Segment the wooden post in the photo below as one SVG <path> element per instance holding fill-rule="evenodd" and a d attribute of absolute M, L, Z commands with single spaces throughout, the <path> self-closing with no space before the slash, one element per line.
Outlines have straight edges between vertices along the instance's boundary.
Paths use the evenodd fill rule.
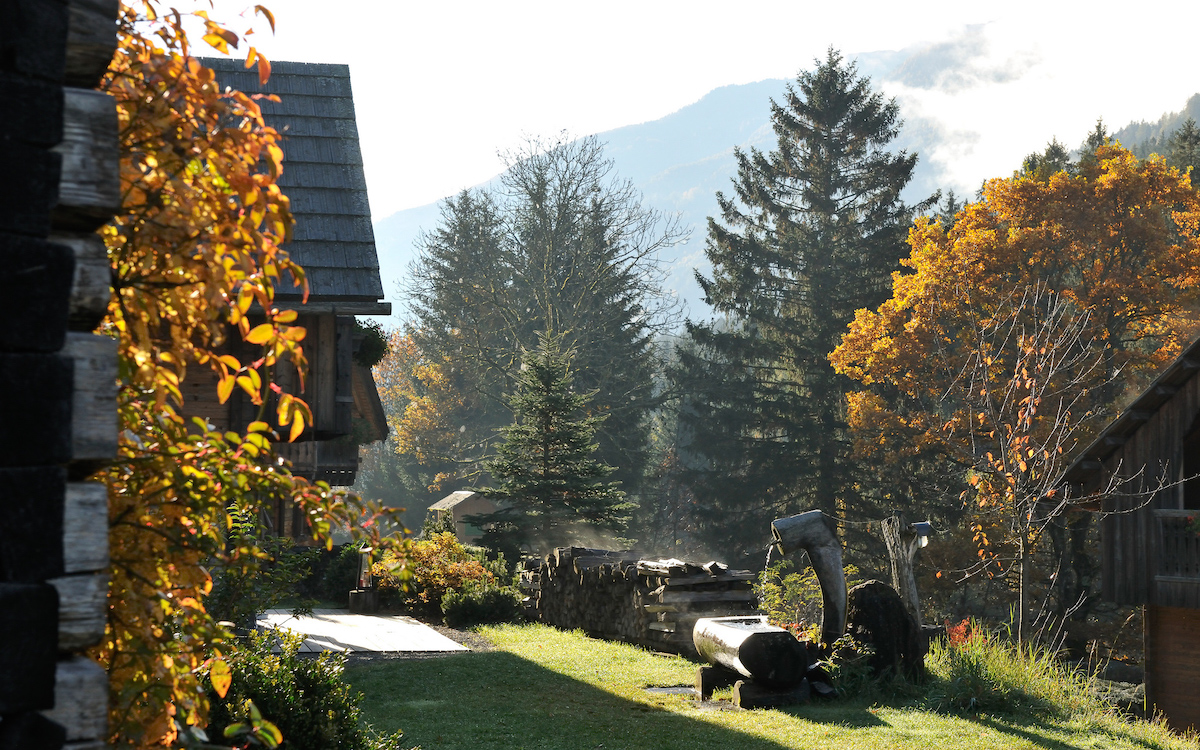
<path fill-rule="evenodd" d="M 918 629 L 922 627 L 923 622 L 921 614 L 920 602 L 913 570 L 913 562 L 918 546 L 917 538 L 902 514 L 897 513 L 882 522 L 884 538 L 891 564 L 891 574 L 892 586 L 900 596 L 906 610 L 912 617 Z"/>

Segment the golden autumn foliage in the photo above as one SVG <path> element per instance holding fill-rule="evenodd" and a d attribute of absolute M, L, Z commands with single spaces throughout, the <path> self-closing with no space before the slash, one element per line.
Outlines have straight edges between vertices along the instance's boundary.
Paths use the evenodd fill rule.
<path fill-rule="evenodd" d="M 1024 565 L 1046 519 L 1065 510 L 1053 482 L 1081 447 L 1118 407 L 1127 389 L 1133 392 L 1195 336 L 1200 292 L 1200 199 L 1187 177 L 1157 158 L 1141 161 L 1119 145 L 1103 145 L 1074 175 L 1061 171 L 1044 180 L 1021 177 L 988 181 L 981 200 L 959 211 L 949 232 L 939 221 L 919 219 L 909 233 L 908 271 L 893 274 L 893 295 L 876 310 L 860 310 L 830 359 L 836 370 L 864 386 L 848 396 L 848 416 L 858 457 L 895 465 L 924 457 L 944 462 L 960 479 L 983 566 Z"/>
<path fill-rule="evenodd" d="M 380 507 L 296 477 L 275 457 L 270 443 L 279 438 L 266 420 L 267 389 L 280 393 L 272 419 L 294 439 L 313 418 L 301 398 L 275 390 L 270 378 L 276 364 L 287 358 L 303 372 L 303 328 L 289 325 L 297 315 L 272 304 L 277 283 L 304 283 L 304 273 L 279 246 L 291 236 L 289 202 L 274 182 L 284 167 L 279 134 L 265 124 L 256 98 L 222 88 L 212 72 L 191 57 L 182 14 L 147 0 L 121 8 L 117 52 L 100 87 L 115 98 L 120 124 L 122 209 L 101 232 L 112 266 L 114 294 L 100 331 L 119 339 L 120 386 L 118 404 L 121 431 L 116 462 L 98 475 L 109 487 L 111 574 L 106 635 L 93 654 L 110 676 L 109 744 L 118 747 L 169 746 L 183 727 L 204 727 L 208 705 L 200 678 L 209 673 L 216 690 L 228 685 L 228 670 L 221 656 L 228 634 L 210 617 L 203 603 L 212 586 L 211 565 L 250 565 L 265 554 L 253 545 L 231 548 L 227 539 L 232 514 L 254 518 L 279 499 L 299 505 L 314 540 L 329 545 L 333 529 L 348 528 L 378 546 Z M 213 370 L 222 402 L 239 387 L 260 407 L 260 417 L 243 434 L 215 432 L 211 426 L 182 417 L 179 385 L 189 367 Z M 197 11 L 207 43 L 224 53 L 245 38 Z M 229 334 L 262 348 L 260 357 L 242 363 L 221 348 Z M 269 76 L 269 62 L 250 47 L 246 67 L 257 63 L 262 80 Z M 268 10 L 256 5 L 256 12 L 275 24 Z"/>
<path fill-rule="evenodd" d="M 413 457 L 430 476 L 429 492 L 440 492 L 464 477 L 470 463 L 461 458 L 472 453 L 469 444 L 475 437 L 469 428 L 471 397 L 463 388 L 462 377 L 448 357 L 429 356 L 422 351 L 413 333 L 397 330 L 390 335 L 387 357 L 374 368 L 382 400 L 387 405 L 396 453 Z"/>

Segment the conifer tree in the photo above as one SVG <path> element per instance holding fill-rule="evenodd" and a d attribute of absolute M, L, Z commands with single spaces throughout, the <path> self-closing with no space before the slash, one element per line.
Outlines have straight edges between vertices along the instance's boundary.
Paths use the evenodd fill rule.
<path fill-rule="evenodd" d="M 827 359 L 857 309 L 879 304 L 890 291 L 890 274 L 898 268 L 913 210 L 899 198 L 916 165 L 916 155 L 885 150 L 899 130 L 898 106 L 871 90 L 870 83 L 833 49 L 814 71 L 801 73 L 781 104 L 772 101 L 772 120 L 778 144 L 770 153 L 736 151 L 738 171 L 732 196 L 717 194 L 721 217 L 709 220 L 707 254 L 713 265 L 712 278 L 697 276 L 708 302 L 722 318 L 721 323 L 688 324 L 691 345 L 680 348 L 680 386 L 690 394 L 682 418 L 693 437 L 686 449 L 697 503 L 711 516 L 710 537 L 730 553 L 762 546 L 771 517 L 812 508 L 839 513 L 859 505 L 847 460 L 844 396 L 848 382 L 834 373 Z M 925 211 L 932 199 L 915 208 Z"/>
<path fill-rule="evenodd" d="M 1189 117 L 1169 138 L 1167 161 L 1169 165 L 1184 171 L 1200 166 L 1200 129 L 1194 119 Z"/>
<path fill-rule="evenodd" d="M 593 393 L 580 393 L 574 390 L 570 364 L 574 352 L 562 350 L 564 336 L 539 332 L 537 349 L 526 353 L 511 403 L 517 422 L 504 428 L 497 458 L 486 465 L 496 484 L 482 490 L 484 495 L 503 504 L 499 511 L 471 519 L 475 524 L 490 525 L 484 543 L 503 550 L 543 551 L 601 531 L 616 534 L 624 531 L 632 505 L 615 482 L 603 481 L 615 470 L 594 457 L 596 428 L 606 417 L 586 414 Z"/>

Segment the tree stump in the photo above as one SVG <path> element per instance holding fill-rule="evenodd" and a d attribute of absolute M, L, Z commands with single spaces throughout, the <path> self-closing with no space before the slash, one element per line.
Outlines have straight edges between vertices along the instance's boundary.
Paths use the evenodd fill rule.
<path fill-rule="evenodd" d="M 848 593 L 848 632 L 857 640 L 875 648 L 870 663 L 876 677 L 882 677 L 889 672 L 915 682 L 924 681 L 924 658 L 925 650 L 921 631 L 908 612 L 898 594 L 887 584 L 873 580 L 854 587 Z"/>

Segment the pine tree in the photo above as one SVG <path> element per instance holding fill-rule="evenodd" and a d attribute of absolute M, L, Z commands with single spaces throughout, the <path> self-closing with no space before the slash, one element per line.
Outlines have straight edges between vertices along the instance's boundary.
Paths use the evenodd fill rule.
<path fill-rule="evenodd" d="M 1167 163 L 1183 171 L 1200 166 L 1200 129 L 1194 119 L 1190 117 L 1169 137 Z"/>
<path fill-rule="evenodd" d="M 911 177 L 917 156 L 885 150 L 898 133 L 898 106 L 871 91 L 869 81 L 832 49 L 814 71 L 801 73 L 781 104 L 772 101 L 772 119 L 778 146 L 770 153 L 736 151 L 738 170 L 732 198 L 718 193 L 720 219 L 710 219 L 706 252 L 714 267 L 712 278 L 697 277 L 708 301 L 724 319 L 717 323 L 687 325 L 692 345 L 680 349 L 679 385 L 689 395 L 681 416 L 692 437 L 685 449 L 697 502 L 710 516 L 709 536 L 727 549 L 761 547 L 771 517 L 817 507 L 830 513 L 855 512 L 859 504 L 849 466 L 843 397 L 849 382 L 834 373 L 827 359 L 857 310 L 878 305 L 890 291 L 890 274 L 898 268 L 913 210 L 902 202 L 899 194 Z M 915 208 L 924 211 L 932 205 L 932 199 Z"/>
<path fill-rule="evenodd" d="M 503 550 L 544 551 L 602 531 L 615 535 L 624 531 L 632 505 L 615 482 L 604 481 L 614 470 L 594 457 L 596 428 L 604 421 L 604 416 L 586 416 L 592 393 L 581 393 L 574 390 L 570 364 L 574 352 L 562 350 L 563 335 L 539 333 L 537 349 L 526 354 L 511 405 L 518 421 L 502 429 L 503 441 L 498 448 L 498 457 L 486 465 L 496 484 L 481 490 L 484 495 L 502 504 L 501 510 L 479 517 L 472 522 L 491 526 L 483 540 L 489 545 Z"/>

